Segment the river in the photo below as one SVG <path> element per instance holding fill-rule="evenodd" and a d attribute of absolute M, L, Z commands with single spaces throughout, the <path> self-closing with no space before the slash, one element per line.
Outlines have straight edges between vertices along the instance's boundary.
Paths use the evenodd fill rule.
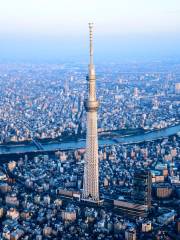
<path fill-rule="evenodd" d="M 64 150 L 73 149 L 84 148 L 85 146 L 85 139 L 81 139 L 83 140 L 73 141 L 70 140 L 66 142 L 63 142 L 51 140 L 45 143 L 41 143 L 42 149 L 43 150 L 38 150 L 37 145 L 32 142 L 31 142 L 27 144 L 14 144 L 0 145 L 0 154 L 9 154 L 26 153 L 47 151 Z M 177 133 L 180 132 L 180 123 L 179 125 L 173 126 L 163 129 L 161 129 L 154 131 L 134 135 L 124 136 L 111 137 L 110 133 L 109 137 L 103 138 L 99 138 L 99 146 L 111 145 L 118 144 L 129 144 L 155 140 L 168 137 Z"/>

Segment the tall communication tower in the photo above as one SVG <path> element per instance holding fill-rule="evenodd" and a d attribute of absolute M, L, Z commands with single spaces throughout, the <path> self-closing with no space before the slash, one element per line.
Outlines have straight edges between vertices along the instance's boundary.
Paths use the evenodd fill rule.
<path fill-rule="evenodd" d="M 98 145 L 97 122 L 97 112 L 99 105 L 99 103 L 96 98 L 96 82 L 95 69 L 93 61 L 93 24 L 89 22 L 90 42 L 90 54 L 89 73 L 87 78 L 88 82 L 88 97 L 85 101 L 84 105 L 87 113 L 87 124 L 86 147 L 86 154 L 84 172 L 83 194 L 83 198 L 91 201 L 98 202 L 99 200 L 99 176 L 98 149 Z"/>

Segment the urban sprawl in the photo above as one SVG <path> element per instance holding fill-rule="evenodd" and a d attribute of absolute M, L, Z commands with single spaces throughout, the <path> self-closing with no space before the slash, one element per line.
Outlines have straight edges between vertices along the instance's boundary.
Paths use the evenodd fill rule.
<path fill-rule="evenodd" d="M 1 156 L 2 160 L 0 164 L 0 239 L 25 240 L 68 239 L 78 240 L 103 239 L 141 240 L 148 239 L 167 240 L 180 239 L 180 133 L 151 141 L 128 144 L 101 145 L 98 150 L 99 162 L 99 191 L 101 200 L 98 204 L 81 199 L 84 178 L 85 149 L 81 149 L 50 152 L 34 153 Z M 85 138 L 87 116 L 84 106 L 84 102 L 87 97 L 87 63 L 68 64 L 0 64 L 0 145 L 24 144 L 34 139 L 41 141 L 56 139 L 67 141 L 72 138 L 77 140 Z M 156 131 L 180 124 L 180 74 L 179 70 L 180 65 L 174 62 L 161 62 L 139 63 L 134 62 L 125 64 L 112 63 L 108 64 L 96 64 L 96 92 L 100 105 L 98 111 L 98 135 L 104 134 L 107 138 L 116 133 L 119 137 L 140 132 L 145 134 L 149 131 Z"/>

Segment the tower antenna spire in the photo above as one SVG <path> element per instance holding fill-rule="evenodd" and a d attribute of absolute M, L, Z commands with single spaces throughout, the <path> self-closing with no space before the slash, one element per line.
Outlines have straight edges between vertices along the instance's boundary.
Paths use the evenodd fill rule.
<path fill-rule="evenodd" d="M 89 23 L 89 31 L 90 45 L 90 65 L 93 65 L 93 23 Z"/>

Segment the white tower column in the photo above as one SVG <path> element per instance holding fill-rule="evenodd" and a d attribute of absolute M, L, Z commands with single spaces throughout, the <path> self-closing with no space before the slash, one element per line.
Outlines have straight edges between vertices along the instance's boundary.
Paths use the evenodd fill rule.
<path fill-rule="evenodd" d="M 83 194 L 83 198 L 89 200 L 98 202 L 99 200 L 99 176 L 98 149 L 98 145 L 97 122 L 97 112 L 99 105 L 99 103 L 96 98 L 96 83 L 95 70 L 93 62 L 93 31 L 92 33 L 93 24 L 89 22 L 90 40 L 90 58 L 89 71 L 88 80 L 89 84 L 88 85 L 89 87 L 88 98 L 85 102 L 85 107 L 87 114 L 87 123 L 86 146 L 86 153 L 85 160 L 84 173 Z"/>

